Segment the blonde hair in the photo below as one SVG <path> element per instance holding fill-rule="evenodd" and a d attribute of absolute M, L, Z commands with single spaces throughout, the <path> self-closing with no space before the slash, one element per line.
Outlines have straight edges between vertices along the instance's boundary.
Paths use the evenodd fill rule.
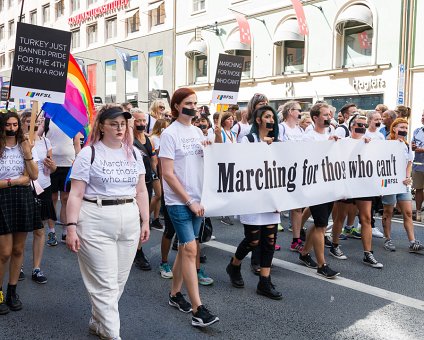
<path fill-rule="evenodd" d="M 156 119 L 164 118 L 160 116 L 161 114 L 159 110 L 159 107 L 162 106 L 166 108 L 165 101 L 164 101 L 161 99 L 157 99 L 152 102 L 152 103 L 149 110 L 150 111 L 150 115 Z"/>
<path fill-rule="evenodd" d="M 158 119 L 155 123 L 153 127 L 152 131 L 150 135 L 153 136 L 153 135 L 160 136 L 163 130 L 169 126 L 169 122 L 167 120 L 163 119 Z"/>

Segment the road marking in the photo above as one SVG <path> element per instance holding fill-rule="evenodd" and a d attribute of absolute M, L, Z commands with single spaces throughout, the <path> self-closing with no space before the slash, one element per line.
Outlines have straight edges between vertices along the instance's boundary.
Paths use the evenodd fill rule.
<path fill-rule="evenodd" d="M 423 311 L 424 311 L 424 301 L 406 296 L 400 294 L 376 287 L 345 278 L 341 277 L 331 280 L 325 278 L 317 275 L 315 270 L 311 269 L 299 264 L 296 264 L 279 259 L 273 258 L 273 265 L 288 270 L 320 280 L 364 293 L 409 307 Z M 225 251 L 234 254 L 236 250 L 236 247 L 223 243 L 215 241 L 210 241 L 204 244 L 204 245 Z"/>

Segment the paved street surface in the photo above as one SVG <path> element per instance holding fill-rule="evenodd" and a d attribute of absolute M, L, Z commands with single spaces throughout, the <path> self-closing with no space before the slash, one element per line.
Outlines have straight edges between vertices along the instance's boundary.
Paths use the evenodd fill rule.
<path fill-rule="evenodd" d="M 207 257 L 206 271 L 216 281 L 212 286 L 200 288 L 203 302 L 220 317 L 220 322 L 206 329 L 196 329 L 190 325 L 190 317 L 169 306 L 167 298 L 170 285 L 170 281 L 161 278 L 157 270 L 160 260 L 160 231 L 152 230 L 151 239 L 145 246 L 145 252 L 151 260 L 153 271 L 143 272 L 133 267 L 120 304 L 122 339 L 278 339 L 424 339 L 424 255 L 408 254 L 406 235 L 400 223 L 393 223 L 393 238 L 398 250 L 394 253 L 389 253 L 383 249 L 383 239 L 374 239 L 374 251 L 377 259 L 385 265 L 382 271 L 362 265 L 362 250 L 360 240 L 341 241 L 342 248 L 349 259 L 343 262 L 327 255 L 328 263 L 343 274 L 332 281 L 317 276 L 316 272 L 299 264 L 297 255 L 288 250 L 291 234 L 287 229 L 279 234 L 278 241 L 283 250 L 276 252 L 272 274 L 273 283 L 284 293 L 283 301 L 272 301 L 255 293 L 258 278 L 249 271 L 250 260 L 246 259 L 241 267 L 246 285 L 243 290 L 231 287 L 225 268 L 244 232 L 239 222 L 232 226 L 226 226 L 213 218 L 216 240 L 205 245 L 203 250 Z M 28 279 L 18 284 L 18 292 L 24 304 L 24 310 L 0 317 L 0 339 L 97 339 L 88 333 L 88 323 L 90 312 L 88 299 L 80 274 L 76 256 L 70 253 L 63 244 L 45 250 L 44 263 L 42 267 L 48 278 L 47 285 L 38 285 L 30 280 L 32 235 L 28 238 L 24 268 Z M 424 229 L 421 224 L 416 225 L 416 237 L 424 242 Z M 283 225 L 287 225 L 287 219 L 283 218 Z M 171 259 L 176 255 L 172 250 Z M 57 230 L 60 236 L 60 226 Z"/>

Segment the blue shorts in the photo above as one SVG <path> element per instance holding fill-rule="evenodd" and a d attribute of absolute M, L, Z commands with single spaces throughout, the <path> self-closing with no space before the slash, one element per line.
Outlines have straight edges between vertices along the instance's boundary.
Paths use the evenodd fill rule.
<path fill-rule="evenodd" d="M 407 192 L 405 193 L 401 193 L 397 194 L 387 195 L 382 196 L 382 204 L 385 205 L 390 205 L 394 206 L 395 205 L 397 201 L 410 201 L 412 200 L 412 196 L 411 192 Z"/>
<path fill-rule="evenodd" d="M 167 205 L 166 208 L 168 212 L 178 238 L 179 244 L 185 244 L 190 242 L 198 238 L 199 233 L 202 220 L 202 217 L 197 217 L 187 206 L 183 205 Z"/>

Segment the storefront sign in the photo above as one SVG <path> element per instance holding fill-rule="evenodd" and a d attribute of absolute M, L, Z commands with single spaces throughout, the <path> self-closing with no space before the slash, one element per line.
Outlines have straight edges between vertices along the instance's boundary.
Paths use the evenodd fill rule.
<path fill-rule="evenodd" d="M 70 51 L 71 32 L 59 30 L 23 23 L 18 23 L 17 28 L 15 48 L 15 53 L 12 70 L 11 96 L 15 98 L 25 98 L 47 102 L 64 104 L 66 86 L 68 63 Z"/>
<path fill-rule="evenodd" d="M 386 87 L 386 83 L 384 79 L 380 78 L 376 78 L 360 79 L 354 78 L 352 81 L 352 86 L 358 91 L 367 91 L 379 89 L 382 89 Z"/>
<path fill-rule="evenodd" d="M 107 15 L 117 10 L 127 7 L 129 4 L 129 0 L 115 0 L 98 7 L 89 10 L 69 18 L 68 19 L 68 24 L 71 26 L 76 26 L 81 24 L 89 20 L 95 19 L 99 17 Z"/>
<path fill-rule="evenodd" d="M 220 54 L 219 57 L 214 87 L 212 95 L 212 103 L 227 104 L 237 104 L 238 95 L 243 66 L 244 58 L 240 56 L 229 55 L 225 54 Z"/>
<path fill-rule="evenodd" d="M 405 87 L 405 67 L 404 63 L 399 65 L 398 78 L 397 97 L 397 105 L 404 105 L 405 101 L 404 95 Z"/>

